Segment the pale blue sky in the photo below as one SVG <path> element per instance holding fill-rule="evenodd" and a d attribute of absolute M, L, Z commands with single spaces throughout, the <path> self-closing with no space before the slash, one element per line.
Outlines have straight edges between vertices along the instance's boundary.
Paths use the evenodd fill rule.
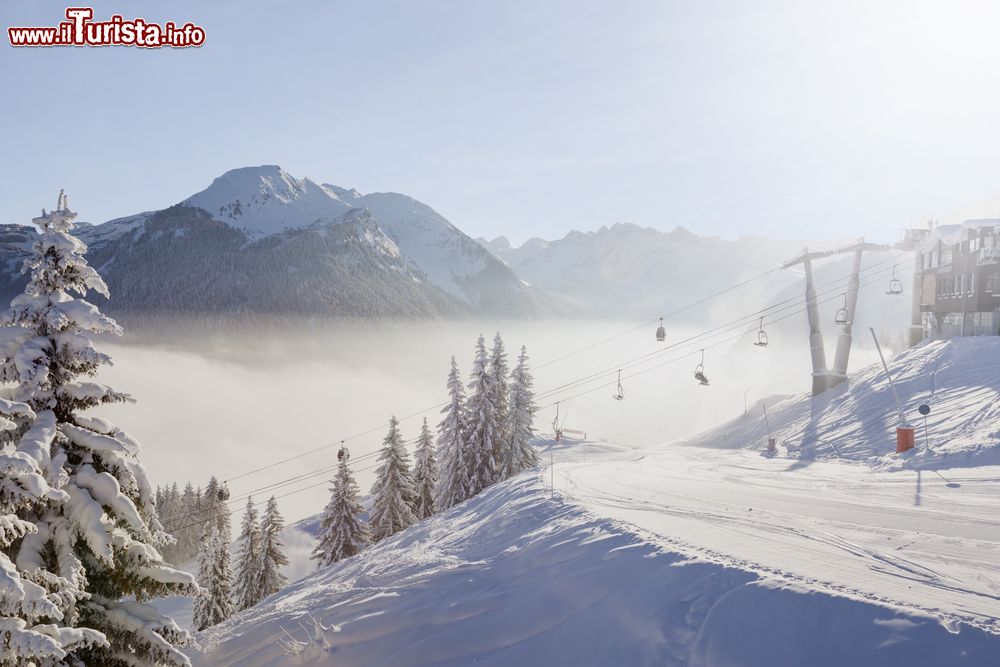
<path fill-rule="evenodd" d="M 318 1 L 104 2 L 94 2 L 97 19 L 118 12 L 151 20 L 201 23 L 208 33 L 205 47 L 183 51 L 106 48 L 15 49 L 0 46 L 2 138 L 0 142 L 0 222 L 26 222 L 64 186 L 82 219 L 97 221 L 176 203 L 233 166 L 279 163 L 293 174 L 369 191 L 408 192 L 434 207 L 471 235 L 550 238 L 623 220 L 668 230 L 678 223 L 702 234 L 893 238 L 900 227 L 930 216 L 993 215 L 1000 209 L 1000 13 L 993 2 L 723 1 L 688 2 L 648 1 Z M 3 5 L 3 24 L 55 25 L 66 4 L 37 0 Z"/>

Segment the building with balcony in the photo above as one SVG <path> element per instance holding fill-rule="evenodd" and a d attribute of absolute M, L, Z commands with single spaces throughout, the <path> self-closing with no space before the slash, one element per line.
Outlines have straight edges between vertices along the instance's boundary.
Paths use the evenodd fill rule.
<path fill-rule="evenodd" d="M 957 336 L 1000 335 L 1000 219 L 969 220 L 959 225 L 943 225 L 929 230 L 911 230 L 908 236 L 915 254 L 913 321 L 911 331 L 911 343 L 927 338 L 945 338 Z"/>

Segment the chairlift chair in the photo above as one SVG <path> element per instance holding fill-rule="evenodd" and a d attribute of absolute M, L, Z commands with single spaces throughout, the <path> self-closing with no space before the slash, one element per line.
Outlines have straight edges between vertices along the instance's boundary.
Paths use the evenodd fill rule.
<path fill-rule="evenodd" d="M 754 343 L 754 345 L 763 348 L 768 346 L 768 338 L 766 333 L 763 329 L 763 315 L 760 320 L 759 330 L 757 334 L 757 339 Z"/>
<path fill-rule="evenodd" d="M 709 385 L 709 381 L 707 377 L 704 372 L 704 348 L 701 351 L 701 361 L 696 367 L 694 371 L 694 376 L 701 386 L 705 386 Z"/>
<path fill-rule="evenodd" d="M 896 278 L 895 275 L 896 265 L 893 265 L 892 272 L 892 276 L 889 283 L 889 287 L 885 294 L 889 295 L 898 296 L 903 294 L 903 286 L 902 281 Z"/>
<path fill-rule="evenodd" d="M 659 343 L 665 341 L 666 335 L 665 328 L 663 324 L 663 317 L 660 318 L 660 323 L 656 331 L 656 339 Z"/>
<path fill-rule="evenodd" d="M 835 322 L 842 325 L 849 323 L 850 319 L 850 315 L 849 311 L 847 307 L 847 297 L 846 293 L 843 295 L 844 299 L 844 304 L 841 308 L 836 311 L 835 318 Z"/>
<path fill-rule="evenodd" d="M 613 396 L 614 399 L 620 401 L 624 399 L 623 388 L 621 382 L 621 369 L 618 372 L 618 377 L 617 392 Z"/>
<path fill-rule="evenodd" d="M 346 463 L 349 459 L 350 455 L 349 449 L 344 445 L 344 441 L 342 439 L 340 448 L 337 455 L 338 461 Z"/>

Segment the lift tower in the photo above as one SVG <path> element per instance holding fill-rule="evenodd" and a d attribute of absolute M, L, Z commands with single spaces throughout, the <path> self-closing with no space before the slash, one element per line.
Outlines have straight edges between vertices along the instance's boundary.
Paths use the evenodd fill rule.
<path fill-rule="evenodd" d="M 814 396 L 844 381 L 847 376 L 847 369 L 852 341 L 852 327 L 857 303 L 862 255 L 864 251 L 879 251 L 890 250 L 889 246 L 867 243 L 862 238 L 850 245 L 832 250 L 810 252 L 807 247 L 794 258 L 783 264 L 781 268 L 788 268 L 799 264 L 803 265 L 806 282 L 806 300 L 810 347 L 812 362 L 812 392 Z M 827 366 L 822 333 L 820 327 L 817 298 L 812 273 L 812 260 L 849 253 L 854 253 L 853 271 L 846 291 L 845 308 L 848 316 L 840 324 L 841 329 L 838 339 L 834 367 L 831 371 Z"/>

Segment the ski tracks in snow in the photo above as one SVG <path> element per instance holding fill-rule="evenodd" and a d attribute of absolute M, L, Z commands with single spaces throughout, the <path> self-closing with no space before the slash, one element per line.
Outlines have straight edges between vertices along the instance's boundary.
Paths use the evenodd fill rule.
<path fill-rule="evenodd" d="M 626 462 L 617 457 L 583 463 L 556 463 L 556 489 L 594 513 L 627 523 L 671 550 L 813 589 L 912 611 L 937 618 L 952 630 L 962 622 L 1000 635 L 1000 581 L 996 575 L 1000 556 L 1000 491 L 995 484 L 998 468 L 963 469 L 960 484 L 946 473 L 940 480 L 922 480 L 915 493 L 913 471 L 875 472 L 856 464 L 815 462 L 807 468 L 795 469 L 782 459 L 767 459 L 755 453 L 672 447 L 665 453 Z"/>

